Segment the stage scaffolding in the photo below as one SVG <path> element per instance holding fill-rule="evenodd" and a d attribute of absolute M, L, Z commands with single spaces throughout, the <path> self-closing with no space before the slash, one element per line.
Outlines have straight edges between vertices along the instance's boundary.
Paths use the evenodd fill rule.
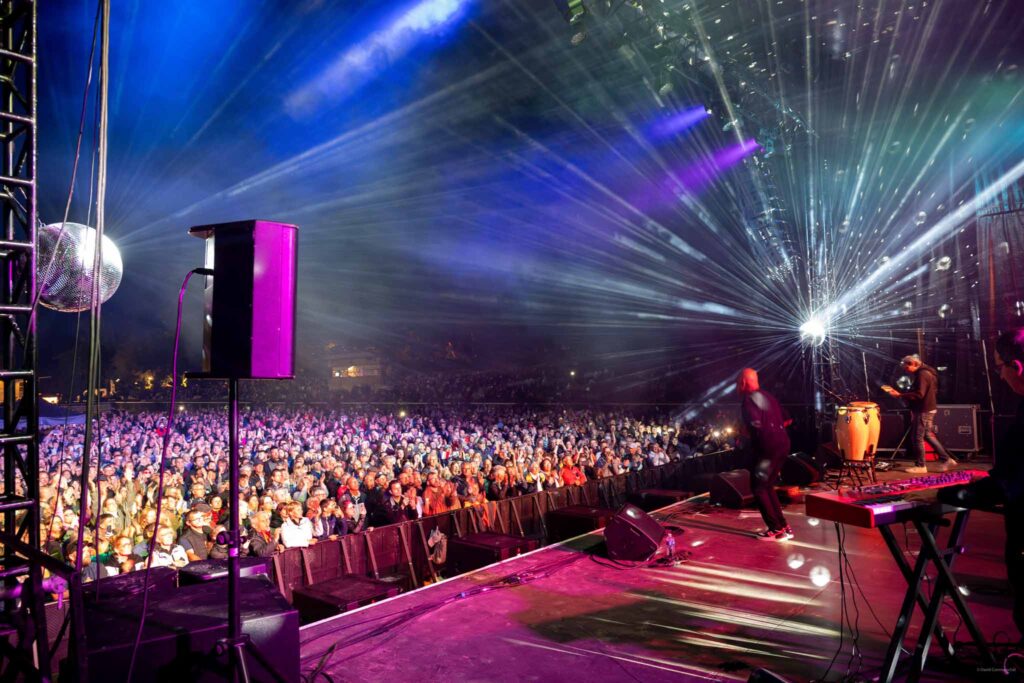
<path fill-rule="evenodd" d="M 81 636 L 79 576 L 68 566 L 41 551 L 39 495 L 39 443 L 37 401 L 37 345 L 34 306 L 37 294 L 36 241 L 37 217 L 37 99 L 36 78 L 37 58 L 36 3 L 30 0 L 0 0 L 0 60 L 2 64 L 0 118 L 3 149 L 3 165 L 0 177 L 3 229 L 0 250 L 3 277 L 0 286 L 0 327 L 3 336 L 0 351 L 0 378 L 3 394 L 3 423 L 0 429 L 0 446 L 3 450 L 3 490 L 0 499 L 2 517 L 0 575 L 3 584 L 0 617 L 0 680 L 50 680 L 52 664 L 45 605 L 51 598 L 51 592 L 64 593 L 53 578 L 67 580 L 73 604 L 62 632 L 71 624 L 71 655 L 77 659 L 80 649 L 74 646 Z"/>

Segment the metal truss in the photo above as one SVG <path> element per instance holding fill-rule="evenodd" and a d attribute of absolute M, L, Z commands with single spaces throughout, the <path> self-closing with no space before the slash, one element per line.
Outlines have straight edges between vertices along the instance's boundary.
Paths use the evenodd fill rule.
<path fill-rule="evenodd" d="M 3 549 L 0 558 L 0 600 L 0 680 L 51 680 L 51 656 L 45 604 L 53 593 L 62 594 L 69 584 L 73 602 L 80 605 L 79 576 L 71 567 L 45 554 L 40 547 L 39 472 L 39 442 L 37 400 L 37 346 L 34 307 L 37 289 L 37 177 L 36 3 L 32 0 L 0 0 L 0 143 L 4 152 L 0 172 L 0 207 L 3 230 L 0 240 L 0 377 L 3 399 L 0 447 L 3 452 L 3 490 L 0 494 L 0 543 Z M 81 652 L 74 642 L 81 633 L 81 609 L 74 610 L 76 628 L 72 628 L 71 651 L 76 658 Z"/>

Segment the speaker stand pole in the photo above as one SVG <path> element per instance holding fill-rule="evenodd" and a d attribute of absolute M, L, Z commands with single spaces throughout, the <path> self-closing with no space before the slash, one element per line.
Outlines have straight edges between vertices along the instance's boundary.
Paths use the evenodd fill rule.
<path fill-rule="evenodd" d="M 229 495 L 228 566 L 228 636 L 219 643 L 219 651 L 228 655 L 230 674 L 229 679 L 235 683 L 249 683 L 250 679 L 245 657 L 247 652 L 277 681 L 286 683 L 285 679 L 275 670 L 252 643 L 248 635 L 242 632 L 241 614 L 240 565 L 239 558 L 241 546 L 239 508 L 240 487 L 239 482 L 240 459 L 238 429 L 239 421 L 238 378 L 232 376 L 228 381 L 229 414 L 228 418 L 229 436 Z"/>
<path fill-rule="evenodd" d="M 241 681 L 248 683 L 249 679 L 245 664 L 243 649 L 247 641 L 241 630 L 239 583 L 240 579 L 239 564 L 240 540 L 239 523 L 239 481 L 240 459 L 238 429 L 239 412 L 238 393 L 238 378 L 232 376 L 229 380 L 229 495 L 230 499 L 229 510 L 228 579 L 228 638 L 230 667 L 232 672 L 231 680 L 236 682 Z"/>

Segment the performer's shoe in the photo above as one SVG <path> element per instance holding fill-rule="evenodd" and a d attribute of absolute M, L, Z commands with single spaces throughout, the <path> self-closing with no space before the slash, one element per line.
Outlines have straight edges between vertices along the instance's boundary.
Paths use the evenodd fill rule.
<path fill-rule="evenodd" d="M 792 527 L 787 525 L 781 533 L 785 534 L 786 538 L 781 540 L 790 540 L 794 538 L 795 534 L 793 531 Z"/>
<path fill-rule="evenodd" d="M 756 539 L 763 541 L 778 541 L 787 540 L 793 536 L 787 534 L 786 530 L 775 530 L 767 529 L 756 534 Z"/>
<path fill-rule="evenodd" d="M 905 468 L 904 471 L 911 474 L 927 474 L 928 472 L 927 466 L 914 466 Z"/>
<path fill-rule="evenodd" d="M 944 472 L 952 468 L 955 468 L 959 464 L 954 458 L 950 457 L 948 459 L 939 463 L 936 468 L 938 472 Z"/>

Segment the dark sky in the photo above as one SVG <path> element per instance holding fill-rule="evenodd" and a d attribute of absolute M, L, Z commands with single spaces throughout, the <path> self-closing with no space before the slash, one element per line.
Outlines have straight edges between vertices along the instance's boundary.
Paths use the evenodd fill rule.
<path fill-rule="evenodd" d="M 432 0 L 420 2 L 145 2 L 116 3 L 112 22 L 107 232 L 122 249 L 125 271 L 121 288 L 104 309 L 105 357 L 123 366 L 167 364 L 176 295 L 183 274 L 202 261 L 201 244 L 185 234 L 191 225 L 258 217 L 300 225 L 299 338 L 302 359 L 314 363 L 327 343 L 394 348 L 454 338 L 482 359 L 546 360 L 562 354 L 657 369 L 738 341 L 731 353 L 755 355 L 780 348 L 807 314 L 820 307 L 807 283 L 830 272 L 829 296 L 838 296 L 880 260 L 894 255 L 984 182 L 1019 163 L 1024 146 L 1019 110 L 1022 13 L 1011 3 L 934 3 L 902 12 L 882 2 L 666 2 L 671 17 L 653 23 L 629 8 L 611 17 L 590 12 L 580 46 L 550 0 Z M 87 4 L 55 1 L 40 7 L 40 218 L 59 222 L 68 187 L 95 10 Z M 46 312 L 41 320 L 43 358 L 59 374 L 69 359 L 76 316 Z M 91 100 L 71 220 L 87 222 L 94 143 Z M 916 292 L 883 287 L 862 326 L 879 325 L 879 311 L 893 303 L 932 301 L 938 284 L 924 282 Z M 196 362 L 200 304 L 193 292 L 186 313 L 185 358 Z M 666 121 L 704 107 L 711 113 L 684 129 L 666 132 Z"/>

